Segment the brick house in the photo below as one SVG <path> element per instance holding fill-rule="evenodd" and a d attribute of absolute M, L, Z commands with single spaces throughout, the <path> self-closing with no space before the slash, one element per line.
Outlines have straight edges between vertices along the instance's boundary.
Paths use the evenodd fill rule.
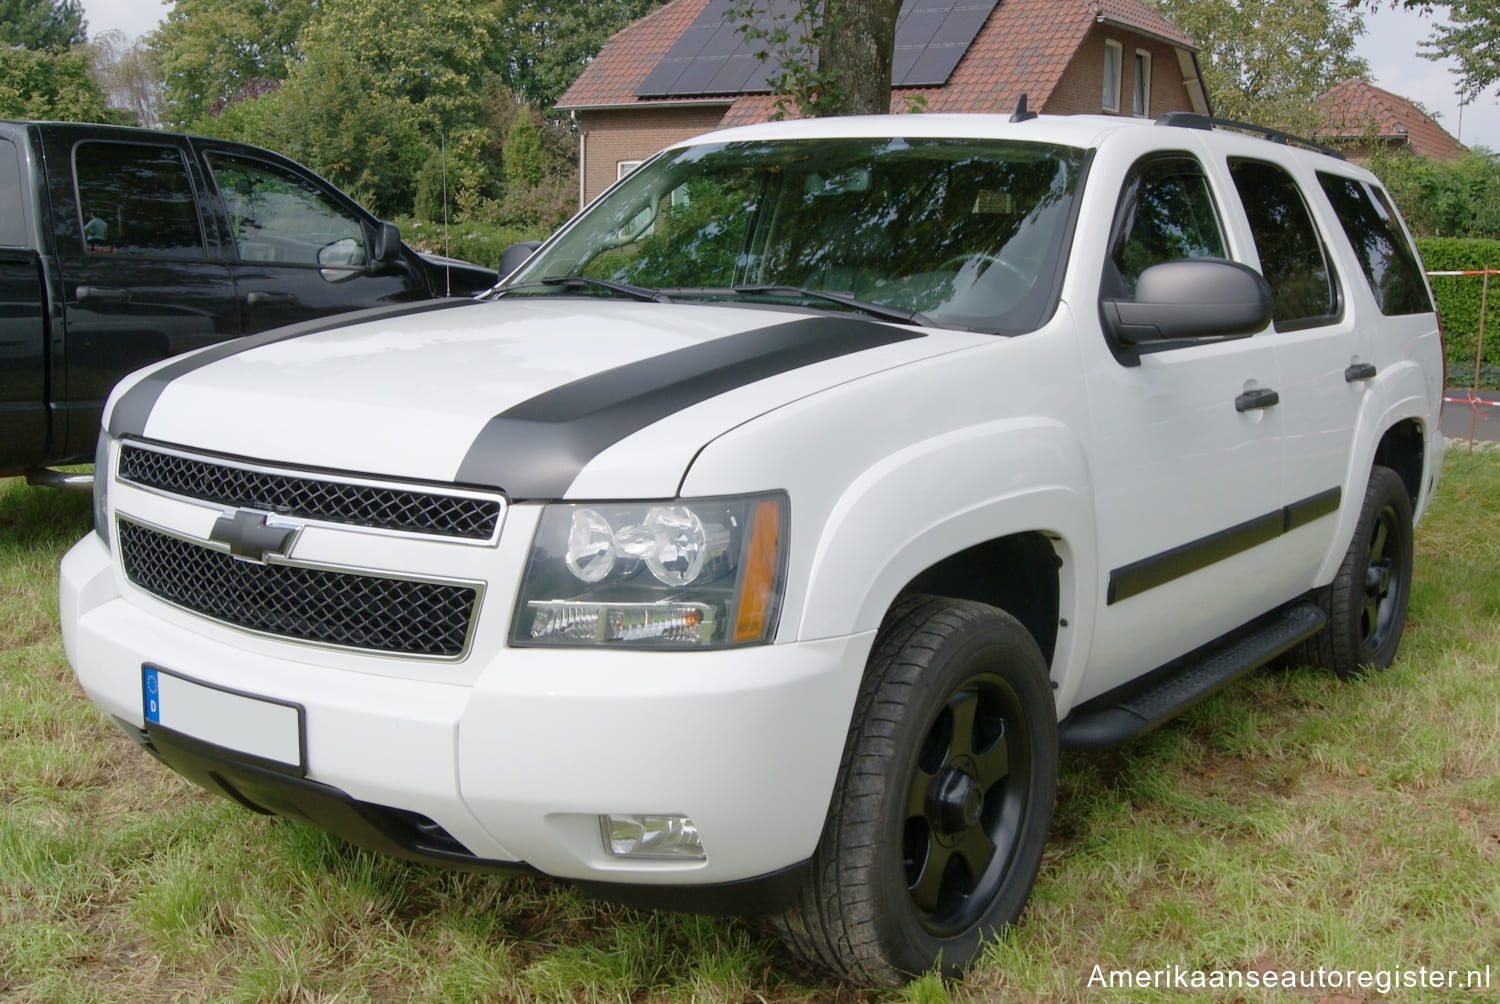
<path fill-rule="evenodd" d="M 1102 113 L 1154 117 L 1175 109 L 1210 114 L 1208 99 L 1199 77 L 1196 43 L 1142 0 L 905 0 L 898 23 L 892 108 L 899 112 L 920 96 L 929 112 L 1011 112 L 1023 93 L 1031 110 L 1052 113 Z M 765 121 L 773 115 L 776 101 L 765 84 L 766 63 L 756 61 L 724 15 L 729 0 L 674 0 L 614 35 L 556 105 L 574 115 L 580 132 L 580 200 L 587 202 L 648 156 L 670 143 L 717 128 Z"/>
<path fill-rule="evenodd" d="M 1353 160 L 1367 157 L 1378 149 L 1393 150 L 1402 149 L 1440 161 L 1450 161 L 1463 155 L 1468 149 L 1412 102 L 1359 78 L 1348 78 L 1316 99 L 1322 122 L 1314 137 L 1343 148 Z"/>

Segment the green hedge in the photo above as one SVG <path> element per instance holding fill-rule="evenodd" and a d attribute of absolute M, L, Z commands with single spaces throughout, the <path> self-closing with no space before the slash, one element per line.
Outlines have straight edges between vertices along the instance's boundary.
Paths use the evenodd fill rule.
<path fill-rule="evenodd" d="M 1444 334 L 1449 366 L 1449 383 L 1458 386 L 1472 386 L 1483 282 L 1482 277 L 1432 277 L 1431 281 Z M 1460 238 L 1417 238 L 1417 244 L 1427 271 L 1452 271 L 1500 268 L 1500 240 Z M 1500 274 L 1489 276 L 1489 292 L 1484 328 L 1484 355 L 1480 375 L 1481 386 L 1500 388 Z"/>
<path fill-rule="evenodd" d="M 544 229 L 514 227 L 482 222 L 449 223 L 445 240 L 443 223 L 404 218 L 395 220 L 400 229 L 403 240 L 412 247 L 431 254 L 442 254 L 492 268 L 497 268 L 504 248 L 517 241 L 544 238 L 551 232 Z"/>

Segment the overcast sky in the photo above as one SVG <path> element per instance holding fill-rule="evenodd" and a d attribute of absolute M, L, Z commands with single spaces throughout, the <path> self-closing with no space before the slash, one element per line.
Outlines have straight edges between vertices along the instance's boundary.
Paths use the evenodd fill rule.
<path fill-rule="evenodd" d="M 1500 101 L 1491 90 L 1470 106 L 1460 109 L 1455 92 L 1455 82 L 1445 65 L 1418 58 L 1418 42 L 1429 34 L 1431 20 L 1409 11 L 1388 9 L 1383 0 L 1377 12 L 1365 15 L 1366 31 L 1357 50 L 1370 64 L 1372 81 L 1378 86 L 1412 100 L 1436 115 L 1444 128 L 1468 146 L 1481 145 L 1500 153 Z M 83 6 L 91 35 L 115 27 L 133 38 L 153 28 L 165 14 L 168 5 L 158 0 L 84 0 Z"/>

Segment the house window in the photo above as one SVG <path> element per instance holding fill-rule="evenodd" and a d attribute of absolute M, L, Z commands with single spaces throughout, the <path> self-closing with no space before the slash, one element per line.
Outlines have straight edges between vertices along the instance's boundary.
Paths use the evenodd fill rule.
<path fill-rule="evenodd" d="M 1123 48 L 1119 42 L 1106 40 L 1104 53 L 1102 103 L 1103 110 L 1117 113 L 1120 109 L 1120 91 Z"/>
<path fill-rule="evenodd" d="M 622 179 L 631 173 L 644 162 L 641 160 L 623 160 L 617 162 L 617 180 Z"/>
<path fill-rule="evenodd" d="M 1137 50 L 1134 57 L 1134 86 L 1132 102 L 1132 113 L 1137 116 L 1146 116 L 1149 112 L 1149 106 L 1151 71 L 1151 56 L 1149 52 Z"/>

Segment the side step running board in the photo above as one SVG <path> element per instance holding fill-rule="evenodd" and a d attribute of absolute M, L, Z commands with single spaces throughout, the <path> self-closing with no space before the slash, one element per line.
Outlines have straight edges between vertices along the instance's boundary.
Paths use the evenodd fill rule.
<path fill-rule="evenodd" d="M 1081 751 L 1113 748 L 1140 737 L 1225 688 L 1234 681 L 1316 634 L 1326 624 L 1326 615 L 1313 603 L 1303 603 L 1283 609 L 1264 620 L 1258 629 L 1221 646 L 1206 649 L 1180 669 L 1113 705 L 1076 712 L 1061 724 L 1060 747 L 1065 750 Z"/>

